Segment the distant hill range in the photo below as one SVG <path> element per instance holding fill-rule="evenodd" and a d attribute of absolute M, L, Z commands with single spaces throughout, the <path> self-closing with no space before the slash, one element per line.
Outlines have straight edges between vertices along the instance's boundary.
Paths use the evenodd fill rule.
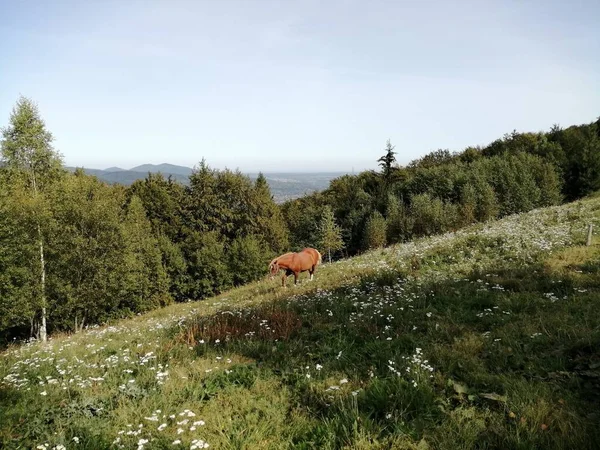
<path fill-rule="evenodd" d="M 263 172 L 276 202 L 281 203 L 287 200 L 297 198 L 309 193 L 326 189 L 329 185 L 330 180 L 346 174 L 347 172 L 299 173 L 275 173 Z M 104 170 L 83 168 L 86 173 L 93 175 L 106 182 L 114 184 L 130 185 L 138 179 L 144 179 L 148 173 L 160 173 L 165 177 L 181 183 L 185 185 L 189 184 L 189 178 L 193 168 L 164 163 L 159 165 L 145 164 L 128 169 L 117 167 L 110 167 Z M 246 173 L 251 179 L 255 180 L 259 173 Z M 76 167 L 67 167 L 68 170 L 75 171 Z"/>

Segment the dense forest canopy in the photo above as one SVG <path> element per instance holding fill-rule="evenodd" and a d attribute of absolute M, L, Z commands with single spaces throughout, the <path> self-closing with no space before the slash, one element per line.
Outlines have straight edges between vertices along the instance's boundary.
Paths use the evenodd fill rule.
<path fill-rule="evenodd" d="M 452 230 L 468 224 L 580 198 L 600 188 L 600 121 L 562 129 L 556 126 L 546 133 L 511 133 L 482 148 L 470 147 L 459 153 L 437 150 L 401 168 L 396 162 L 394 148 L 389 141 L 379 162 L 382 169 L 334 178 L 327 190 L 277 205 L 274 201 L 264 175 L 253 181 L 238 171 L 212 169 L 203 159 L 193 170 L 187 186 L 154 173 L 128 186 L 110 185 L 81 171 L 67 171 L 35 104 L 24 96 L 17 101 L 7 126 L 2 130 L 0 170 L 0 342 L 31 336 L 44 339 L 50 331 L 80 331 L 83 327 L 178 302 L 201 299 L 265 276 L 268 261 L 277 254 L 310 246 L 318 248 L 328 260 L 420 236 Z"/>
<path fill-rule="evenodd" d="M 441 149 L 430 153 L 401 167 L 395 162 L 394 149 L 389 140 L 380 161 L 381 171 L 366 171 L 356 175 L 346 175 L 333 180 L 327 190 L 284 203 L 282 208 L 290 234 L 290 246 L 295 249 L 320 241 L 319 220 L 332 208 L 344 242 L 334 252 L 335 256 L 352 255 L 371 248 L 409 240 L 416 237 L 453 230 L 477 221 L 484 221 L 580 198 L 600 188 L 600 119 L 590 124 L 573 126 L 563 129 L 555 125 L 549 132 L 525 133 L 512 132 L 484 147 L 470 147 L 455 153 Z"/>

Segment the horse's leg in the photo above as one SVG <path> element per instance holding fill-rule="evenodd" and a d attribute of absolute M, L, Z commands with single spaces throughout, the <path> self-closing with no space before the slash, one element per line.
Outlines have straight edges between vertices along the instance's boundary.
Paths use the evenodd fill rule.
<path fill-rule="evenodd" d="M 315 270 L 315 267 L 317 267 L 313 265 L 309 271 L 310 275 L 310 279 L 312 282 L 314 274 Z"/>
<path fill-rule="evenodd" d="M 287 276 L 287 272 L 286 274 L 285 270 L 282 276 L 282 287 L 286 287 L 285 283 Z"/>
<path fill-rule="evenodd" d="M 294 284 L 296 285 L 298 280 L 299 274 L 299 272 L 294 272 Z"/>

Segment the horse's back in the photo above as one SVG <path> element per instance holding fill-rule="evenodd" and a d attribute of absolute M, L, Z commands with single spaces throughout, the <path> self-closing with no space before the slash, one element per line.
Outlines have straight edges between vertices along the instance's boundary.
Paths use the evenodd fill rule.
<path fill-rule="evenodd" d="M 303 249 L 301 253 L 305 253 L 310 254 L 313 265 L 317 265 L 319 262 L 320 258 L 320 254 L 317 250 L 313 248 L 308 247 Z"/>
<path fill-rule="evenodd" d="M 294 254 L 291 258 L 290 265 L 292 270 L 301 271 L 305 271 L 311 269 L 314 264 L 313 261 L 312 255 L 307 252 L 302 251 Z"/>

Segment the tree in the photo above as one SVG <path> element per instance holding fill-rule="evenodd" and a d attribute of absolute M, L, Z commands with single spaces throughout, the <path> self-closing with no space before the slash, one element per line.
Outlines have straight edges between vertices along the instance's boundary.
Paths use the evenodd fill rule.
<path fill-rule="evenodd" d="M 322 216 L 319 230 L 320 234 L 320 245 L 322 249 L 327 251 L 329 263 L 331 263 L 331 252 L 334 251 L 341 250 L 344 245 L 342 238 L 340 227 L 336 224 L 334 214 L 330 206 L 329 205 L 325 205 Z"/>
<path fill-rule="evenodd" d="M 29 236 L 27 227 L 23 226 L 23 211 L 20 199 L 15 197 L 14 190 L 9 191 L 5 172 L 0 169 L 0 345 L 4 344 L 8 337 L 6 330 L 11 329 L 17 334 L 26 333 L 26 327 L 31 325 L 36 313 L 35 301 L 34 303 L 36 283 L 37 254 L 35 235 L 33 241 Z"/>
<path fill-rule="evenodd" d="M 122 205 L 125 197 L 117 187 L 107 185 L 96 178 L 77 171 L 74 175 L 66 176 L 55 188 L 49 197 L 52 216 L 60 232 L 54 233 L 48 253 L 48 286 L 49 302 L 53 319 L 53 329 L 80 331 L 85 324 L 94 324 L 105 320 L 118 313 L 122 294 L 121 289 L 123 281 L 127 278 L 129 268 L 124 262 L 126 245 L 122 228 Z"/>
<path fill-rule="evenodd" d="M 413 233 L 417 236 L 430 235 L 442 232 L 446 229 L 448 219 L 445 214 L 444 201 L 427 193 L 411 196 L 410 214 L 413 220 Z"/>
<path fill-rule="evenodd" d="M 476 212 L 477 204 L 476 191 L 474 187 L 471 183 L 467 183 L 461 187 L 460 204 L 460 210 L 462 221 L 464 225 L 468 225 L 475 221 Z"/>
<path fill-rule="evenodd" d="M 388 243 L 395 243 L 404 241 L 410 238 L 413 226 L 413 221 L 409 214 L 402 198 L 399 198 L 392 194 L 389 194 L 388 203 L 386 210 L 387 238 Z"/>
<path fill-rule="evenodd" d="M 187 239 L 184 249 L 188 267 L 189 285 L 189 289 L 188 298 L 200 299 L 217 294 L 231 287 L 232 285 L 232 277 L 229 271 L 227 257 L 223 240 L 215 231 L 202 233 L 196 232 L 190 234 Z"/>
<path fill-rule="evenodd" d="M 274 201 L 267 181 L 263 174 L 259 173 L 252 190 L 250 198 L 250 206 L 252 213 L 250 222 L 254 224 L 253 229 L 248 232 L 260 237 L 268 246 L 271 252 L 278 253 L 289 247 L 288 231 L 282 211 Z"/>
<path fill-rule="evenodd" d="M 392 166 L 396 159 L 394 155 L 397 153 L 393 151 L 395 147 L 391 145 L 389 138 L 386 144 L 386 154 L 378 159 L 379 164 L 382 168 L 383 175 L 385 180 L 389 180 L 391 177 L 393 167 Z"/>
<path fill-rule="evenodd" d="M 251 235 L 244 237 L 239 237 L 234 240 L 228 250 L 229 269 L 232 275 L 234 285 L 241 285 L 258 279 L 264 272 L 269 260 L 272 255 L 266 252 L 264 246 L 257 237 Z"/>
<path fill-rule="evenodd" d="M 133 196 L 128 206 L 123 224 L 123 233 L 125 244 L 125 253 L 124 263 L 127 270 L 123 280 L 123 289 L 124 295 L 122 307 L 133 312 L 143 312 L 169 303 L 171 299 L 168 292 L 169 282 L 167 273 L 162 263 L 162 255 L 156 238 L 152 235 L 150 222 L 147 218 L 141 201 L 137 196 Z"/>
<path fill-rule="evenodd" d="M 176 239 L 182 228 L 182 213 L 184 189 L 183 185 L 171 180 L 166 180 L 161 173 L 148 173 L 147 177 L 142 180 L 136 180 L 127 190 L 127 196 L 129 200 L 133 195 L 138 196 L 142 202 L 148 218 L 152 224 L 154 233 L 158 235 L 165 234 L 172 240 Z"/>
<path fill-rule="evenodd" d="M 47 341 L 47 313 L 46 280 L 44 228 L 46 224 L 44 217 L 46 206 L 44 196 L 63 171 L 61 157 L 52 147 L 53 136 L 46 128 L 36 104 L 24 97 L 20 97 L 11 113 L 9 126 L 2 130 L 1 155 L 3 164 L 10 174 L 13 184 L 23 186 L 28 194 L 28 199 L 31 203 L 31 209 L 37 242 L 39 262 L 38 268 L 39 278 L 38 300 L 39 318 L 35 320 L 36 335 L 43 341 Z"/>
<path fill-rule="evenodd" d="M 387 244 L 386 235 L 387 233 L 386 220 L 378 211 L 374 211 L 368 219 L 365 226 L 363 242 L 363 247 L 365 250 L 383 247 Z"/>
<path fill-rule="evenodd" d="M 491 185 L 481 178 L 476 184 L 476 188 L 478 196 L 476 211 L 476 217 L 478 221 L 484 222 L 496 218 L 499 213 L 498 199 Z"/>

